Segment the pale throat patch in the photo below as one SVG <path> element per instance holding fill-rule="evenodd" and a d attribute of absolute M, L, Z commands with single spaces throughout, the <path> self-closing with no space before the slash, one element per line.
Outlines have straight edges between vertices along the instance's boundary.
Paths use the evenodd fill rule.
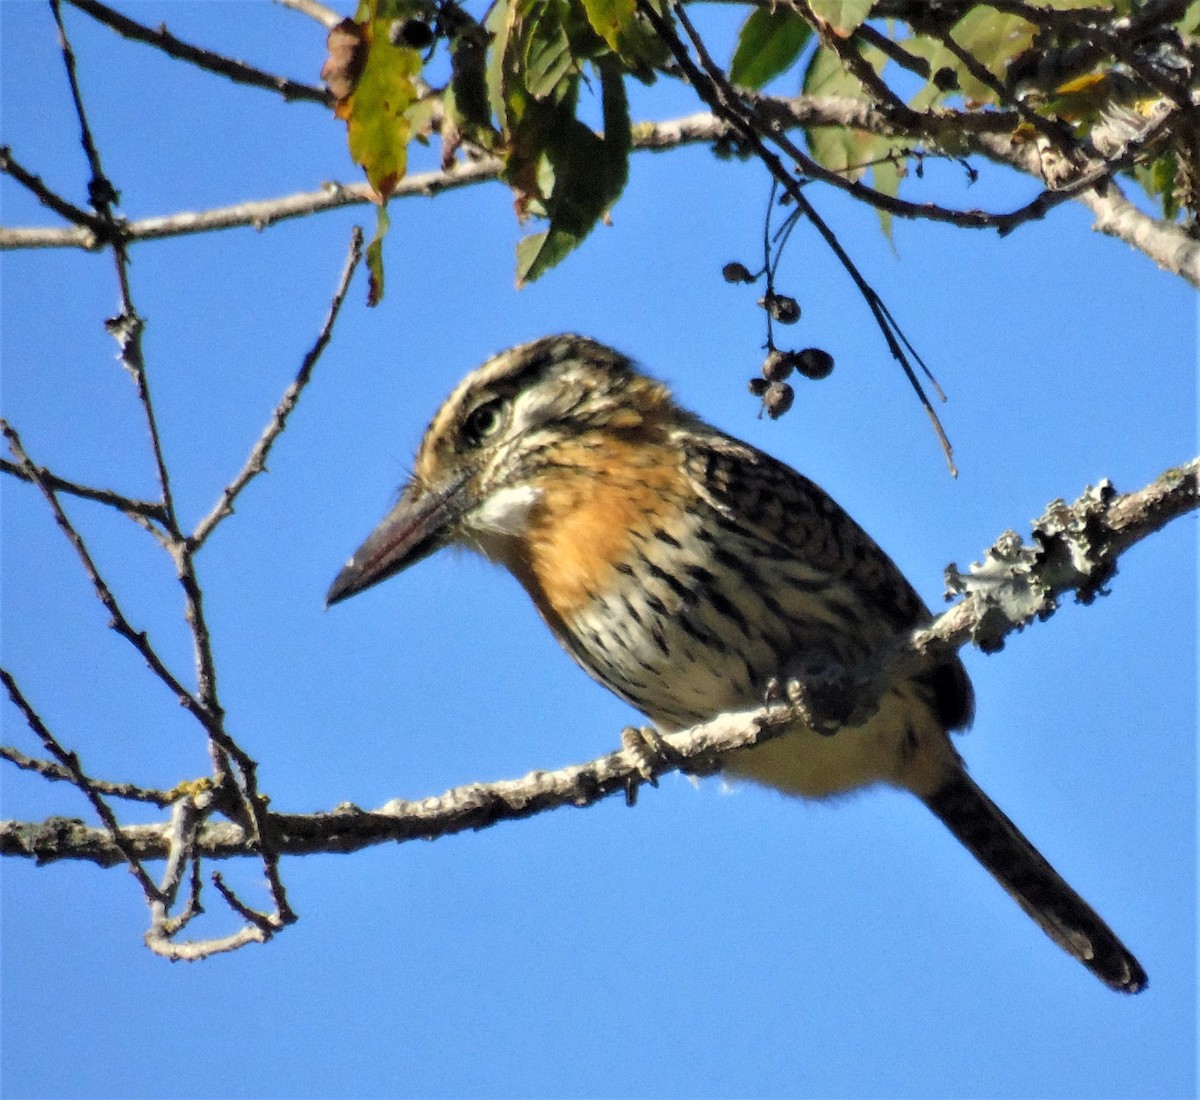
<path fill-rule="evenodd" d="M 465 523 L 479 536 L 497 535 L 511 537 L 523 537 L 528 529 L 530 513 L 541 497 L 541 491 L 529 485 L 522 485 L 502 489 L 493 493 L 465 519 Z"/>

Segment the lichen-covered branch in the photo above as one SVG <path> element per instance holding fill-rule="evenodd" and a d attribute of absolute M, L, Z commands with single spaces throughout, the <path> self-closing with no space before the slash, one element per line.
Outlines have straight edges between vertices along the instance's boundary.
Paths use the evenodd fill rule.
<path fill-rule="evenodd" d="M 1072 505 L 1056 500 L 1033 526 L 1028 542 L 1007 531 L 979 563 L 964 574 L 952 566 L 947 575 L 958 602 L 884 659 L 886 663 L 913 661 L 972 642 L 994 652 L 1009 634 L 1052 614 L 1065 594 L 1089 602 L 1112 580 L 1120 555 L 1173 520 L 1200 507 L 1200 458 L 1164 473 L 1141 490 L 1121 495 L 1106 483 L 1086 490 Z M 596 760 L 550 771 L 536 771 L 516 780 L 461 786 L 429 799 L 396 800 L 370 811 L 346 804 L 324 813 L 303 815 L 272 812 L 265 816 L 272 847 L 279 856 L 354 851 L 382 843 L 435 838 L 530 816 L 564 806 L 584 807 L 619 792 L 629 797 L 647 778 L 647 759 L 629 748 Z M 128 852 L 123 854 L 107 830 L 58 816 L 42 822 L 0 821 L 0 854 L 50 862 L 75 859 L 109 867 L 125 861 L 128 853 L 140 860 L 165 859 L 171 851 L 172 824 L 126 826 L 121 833 Z M 649 771 L 652 779 L 672 771 L 710 773 L 720 753 L 761 741 L 780 732 L 794 716 L 792 706 L 782 703 L 722 716 L 686 731 L 664 736 Z M 199 858 L 224 859 L 257 855 L 244 828 L 229 822 L 208 820 L 196 832 L 193 849 Z"/>

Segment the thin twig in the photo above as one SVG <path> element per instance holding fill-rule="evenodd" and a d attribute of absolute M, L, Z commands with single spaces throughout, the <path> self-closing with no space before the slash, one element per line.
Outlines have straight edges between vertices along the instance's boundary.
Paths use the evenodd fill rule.
<path fill-rule="evenodd" d="M 10 176 L 33 194 L 42 204 L 68 221 L 89 231 L 94 238 L 103 237 L 106 224 L 93 213 L 81 209 L 53 191 L 36 175 L 24 168 L 13 156 L 8 146 L 0 146 L 0 172 Z"/>
<path fill-rule="evenodd" d="M 333 327 L 362 254 L 363 233 L 360 227 L 354 226 L 349 252 L 324 322 L 313 345 L 305 356 L 295 378 L 285 391 L 274 411 L 271 420 L 254 446 L 244 466 L 222 491 L 221 498 L 211 511 L 197 526 L 189 541 L 193 552 L 199 549 L 219 523 L 233 512 L 234 501 L 255 476 L 266 470 L 266 460 L 275 441 L 285 428 L 288 419 L 332 335 Z"/>
<path fill-rule="evenodd" d="M 171 833 L 170 850 L 160 889 L 165 904 L 154 915 L 155 920 L 163 924 L 170 923 L 170 935 L 174 935 L 201 911 L 200 890 L 196 881 L 199 859 L 195 852 L 196 835 L 207 814 L 208 806 L 201 806 L 196 798 L 185 796 L 177 799 L 173 804 L 170 821 Z M 188 866 L 193 867 L 191 895 L 184 911 L 172 917 L 167 914 L 167 908 L 174 903 Z M 204 799 L 207 803 L 211 806 L 211 799 Z"/>
<path fill-rule="evenodd" d="M 56 492 L 69 494 L 113 507 L 132 519 L 162 524 L 166 520 L 161 503 L 145 501 L 129 497 L 111 490 L 97 488 L 76 483 L 55 475 L 44 467 L 38 467 L 36 471 L 41 481 Z M 6 459 L 0 458 L 0 471 L 30 482 L 37 482 L 23 467 Z"/>
<path fill-rule="evenodd" d="M 141 24 L 97 0 L 65 0 L 70 4 L 126 38 L 154 46 L 170 56 L 245 85 L 264 88 L 277 92 L 287 100 L 308 101 L 331 107 L 334 97 L 327 89 L 299 82 L 256 68 L 245 63 L 190 44 L 179 39 L 168 31 L 164 24 L 154 29 Z"/>
<path fill-rule="evenodd" d="M 788 0 L 789 6 L 806 22 L 815 29 L 823 47 L 836 55 L 844 67 L 859 83 L 869 95 L 889 116 L 893 116 L 903 124 L 909 125 L 920 119 L 920 114 L 907 105 L 882 79 L 877 71 L 859 52 L 854 36 L 843 38 L 833 33 L 826 22 L 816 16 L 807 0 Z"/>
<path fill-rule="evenodd" d="M 928 60 L 911 53 L 900 44 L 885 35 L 869 23 L 864 23 L 854 30 L 853 37 L 878 50 L 901 67 L 926 80 L 931 78 L 931 69 Z"/>
<path fill-rule="evenodd" d="M 273 0 L 280 6 L 294 10 L 315 20 L 327 28 L 330 28 L 340 22 L 344 16 L 315 0 Z"/>
<path fill-rule="evenodd" d="M 672 9 L 696 51 L 699 67 L 670 25 L 649 3 L 643 2 L 640 8 L 659 36 L 667 45 L 697 91 L 717 114 L 727 118 L 813 225 L 852 279 L 871 311 L 893 357 L 899 362 L 930 420 L 941 445 L 952 476 L 956 476 L 952 448 L 939 419 L 909 359 L 908 351 L 931 381 L 933 375 L 904 335 L 877 293 L 865 279 L 832 230 L 817 213 L 794 177 L 766 145 L 763 136 L 746 116 L 745 106 L 713 61 L 679 0 L 674 1 Z M 771 137 L 789 156 L 798 155 L 805 159 L 780 131 L 771 131 Z"/>
<path fill-rule="evenodd" d="M 4 435 L 26 478 L 37 485 L 50 507 L 56 522 L 71 543 L 98 598 L 110 615 L 110 626 L 134 647 L 157 677 L 164 683 L 180 703 L 207 728 L 211 719 L 202 705 L 167 668 L 149 641 L 145 632 L 135 630 L 128 621 L 111 590 L 101 575 L 84 541 L 65 513 L 53 488 L 41 478 L 39 471 L 25 451 L 18 434 L 5 419 L 0 418 L 0 434 Z"/>
<path fill-rule="evenodd" d="M 160 927 L 152 927 L 145 935 L 145 943 L 152 952 L 171 961 L 198 961 L 218 954 L 232 952 L 248 944 L 265 942 L 269 937 L 255 926 L 247 925 L 230 936 L 175 944 Z"/>
<path fill-rule="evenodd" d="M 259 911 L 242 902 L 235 892 L 226 884 L 222 875 L 218 872 L 212 872 L 211 881 L 231 909 L 249 924 L 255 926 L 268 938 L 281 928 L 278 918 Z"/>
<path fill-rule="evenodd" d="M 14 678 L 6 669 L 0 668 L 0 677 L 12 701 L 21 712 L 29 726 L 69 775 L 71 783 L 85 795 L 100 819 L 114 844 L 125 859 L 130 870 L 148 900 L 159 899 L 159 891 L 126 839 L 116 818 L 96 787 L 85 773 L 76 753 L 66 750 L 50 732 L 34 709 L 21 692 Z"/>
<path fill-rule="evenodd" d="M 175 797 L 172 792 L 143 787 L 133 784 L 90 779 L 89 784 L 99 794 L 131 801 L 142 802 L 164 807 L 171 804 Z M 0 745 L 0 757 L 22 769 L 32 771 L 48 781 L 66 781 L 75 784 L 75 775 L 63 764 L 31 757 L 8 745 Z"/>

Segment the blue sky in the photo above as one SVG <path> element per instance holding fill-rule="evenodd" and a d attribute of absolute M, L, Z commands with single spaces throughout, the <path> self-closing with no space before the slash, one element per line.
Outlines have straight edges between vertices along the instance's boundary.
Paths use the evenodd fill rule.
<path fill-rule="evenodd" d="M 1196 1086 L 1196 526 L 1189 517 L 1127 554 L 1107 596 L 1023 632 L 1000 655 L 964 654 L 980 698 L 977 724 L 958 744 L 975 776 L 1143 960 L 1152 984 L 1136 999 L 1111 993 L 1045 938 L 915 799 L 882 790 L 822 806 L 670 776 L 631 811 L 617 801 L 442 841 L 284 863 L 299 923 L 271 944 L 196 965 L 167 965 L 141 946 L 146 911 L 125 872 L 2 863 L 2 1093 L 12 1097 L 723 1096 L 1188 1096 Z M 298 812 L 383 802 L 588 759 L 612 749 L 636 715 L 573 667 L 510 578 L 471 557 L 446 554 L 327 613 L 322 596 L 343 561 L 389 506 L 427 419 L 459 377 L 497 349 L 552 331 L 578 330 L 620 347 L 673 384 L 685 405 L 813 476 L 862 522 L 936 607 L 945 564 L 975 561 L 997 536 L 1105 476 L 1129 490 L 1196 453 L 1195 295 L 1124 245 L 1091 232 L 1086 210 L 1066 207 L 1008 237 L 897 222 L 893 252 L 870 213 L 815 191 L 814 199 L 941 380 L 961 477 L 951 481 L 926 420 L 851 284 L 805 226 L 796 231 L 780 279 L 805 309 L 794 339 L 835 355 L 831 379 L 799 388 L 794 411 L 777 423 L 758 420 L 744 381 L 755 372 L 763 333 L 754 290 L 723 283 L 721 264 L 756 259 L 767 186 L 762 171 L 697 150 L 634 158 L 627 195 L 577 255 L 529 290 L 513 290 L 515 219 L 499 184 L 393 205 L 385 303 L 367 311 L 360 279 L 310 389 L 269 466 L 200 558 L 229 728 L 256 758 L 274 806 Z M 296 223 L 138 246 L 131 271 L 151 376 L 181 512 L 195 522 L 241 463 L 318 329 L 361 208 Z M 132 218 L 280 194 L 356 178 L 338 125 L 319 109 L 226 84 L 123 41 L 68 9 L 86 99 L 106 165 Z M 3 659 L 53 730 L 95 774 L 165 786 L 207 769 L 203 740 L 106 622 L 64 540 L 31 490 L 3 482 Z M 108 256 L 44 250 L 2 257 L 3 408 L 34 458 L 64 475 L 151 495 L 152 471 L 131 388 L 102 325 L 118 302 Z M 46 5 L 7 0 L 0 9 L 2 141 L 53 186 L 81 202 L 86 176 Z M 306 18 L 262 3 L 130 4 L 143 21 L 302 79 L 316 80 L 325 35 Z M 94 505 L 68 503 L 129 613 L 185 676 L 191 661 L 170 565 L 140 532 Z M 969 191 L 959 170 L 933 165 L 914 194 L 1002 209 L 1032 189 L 988 166 Z M 0 774 L 3 817 L 87 816 L 81 796 L 5 768 Z M 51 218 L 7 179 L 0 181 L 4 224 L 45 224 Z M 657 89 L 634 100 L 640 118 L 696 110 L 685 89 Z M 3 706 L 4 741 L 38 751 L 11 705 Z M 251 865 L 222 869 L 252 895 L 260 877 Z M 225 928 L 214 895 L 207 929 Z"/>

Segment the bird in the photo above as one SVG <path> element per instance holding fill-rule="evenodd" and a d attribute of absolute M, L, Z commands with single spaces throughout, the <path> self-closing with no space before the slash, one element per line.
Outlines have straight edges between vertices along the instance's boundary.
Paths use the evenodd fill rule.
<path fill-rule="evenodd" d="M 416 564 L 445 546 L 465 547 L 506 568 L 523 586 L 555 638 L 587 673 L 650 719 L 658 733 L 678 732 L 722 713 L 762 706 L 784 684 L 812 700 L 780 736 L 721 755 L 723 773 L 802 798 L 823 799 L 879 784 L 902 788 L 919 798 L 1049 936 L 1112 989 L 1133 994 L 1146 986 L 1147 974 L 1132 953 L 972 779 L 950 738 L 973 720 L 974 692 L 959 657 L 953 653 L 890 674 L 872 707 L 861 714 L 845 685 L 932 616 L 894 562 L 822 488 L 781 462 L 719 430 L 677 404 L 667 386 L 651 378 L 622 353 L 590 338 L 566 334 L 544 337 L 501 352 L 467 375 L 431 418 L 398 501 L 336 576 L 325 601 L 329 607 Z"/>

